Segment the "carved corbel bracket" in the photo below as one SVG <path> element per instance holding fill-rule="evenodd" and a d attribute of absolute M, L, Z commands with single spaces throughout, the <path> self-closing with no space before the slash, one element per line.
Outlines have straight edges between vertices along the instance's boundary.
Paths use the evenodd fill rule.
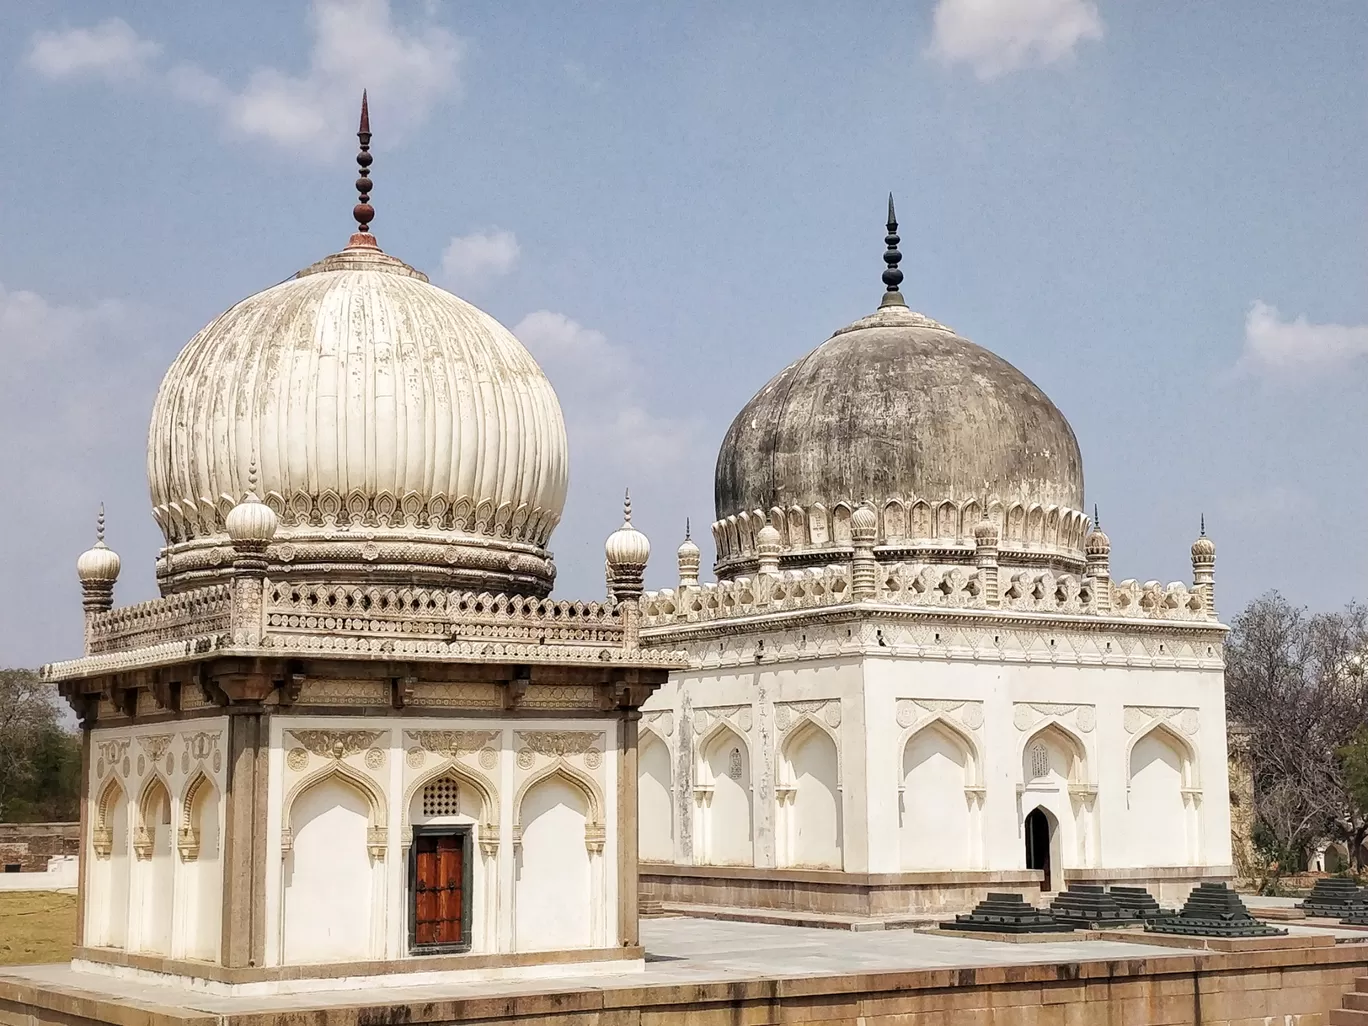
<path fill-rule="evenodd" d="M 200 846 L 199 832 L 189 826 L 180 828 L 177 840 L 177 845 L 180 857 L 183 862 L 191 862 L 197 860 Z"/>
<path fill-rule="evenodd" d="M 291 828 L 287 827 L 282 827 L 280 841 L 282 859 L 291 852 L 293 847 L 293 837 Z"/>
<path fill-rule="evenodd" d="M 586 850 L 591 854 L 603 854 L 606 842 L 606 829 L 600 824 L 585 825 L 585 840 Z"/>
<path fill-rule="evenodd" d="M 485 858 L 493 859 L 497 857 L 500 845 L 497 835 L 497 827 L 493 824 L 481 824 L 479 845 L 481 853 Z"/>
<path fill-rule="evenodd" d="M 138 827 L 135 831 L 133 839 L 133 847 L 136 858 L 141 861 L 148 861 L 153 857 L 154 838 L 144 827 Z"/>
<path fill-rule="evenodd" d="M 367 847 L 370 857 L 375 861 L 381 861 L 385 859 L 387 846 L 387 831 L 384 825 L 368 828 L 367 841 Z"/>
<path fill-rule="evenodd" d="M 112 854 L 112 829 L 107 827 L 95 827 L 92 832 L 92 848 L 97 858 L 104 859 L 110 858 Z"/>

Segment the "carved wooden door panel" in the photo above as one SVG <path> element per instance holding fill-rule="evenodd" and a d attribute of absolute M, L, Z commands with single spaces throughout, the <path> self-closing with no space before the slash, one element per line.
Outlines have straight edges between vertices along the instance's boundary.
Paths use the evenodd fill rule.
<path fill-rule="evenodd" d="M 420 946 L 461 944 L 463 939 L 464 885 L 464 849 L 462 837 L 452 834 L 418 836 L 415 840 L 416 865 L 414 902 L 415 944 Z"/>

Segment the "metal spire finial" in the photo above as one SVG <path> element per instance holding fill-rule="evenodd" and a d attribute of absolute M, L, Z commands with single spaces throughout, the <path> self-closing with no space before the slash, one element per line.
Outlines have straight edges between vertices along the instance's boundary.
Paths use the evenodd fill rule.
<path fill-rule="evenodd" d="M 100 502 L 97 518 L 97 532 L 96 545 L 103 545 L 105 536 L 105 510 L 104 503 Z"/>
<path fill-rule="evenodd" d="M 903 257 L 898 248 L 900 240 L 897 230 L 898 226 L 895 213 L 893 196 L 890 192 L 888 205 L 887 234 L 885 239 L 886 249 L 884 260 L 887 266 L 882 275 L 886 290 L 880 306 L 906 305 L 898 288 L 905 277 L 898 266 Z"/>
<path fill-rule="evenodd" d="M 685 541 L 691 540 L 691 529 L 690 518 L 686 517 L 686 534 Z"/>
<path fill-rule="evenodd" d="M 1200 515 L 1200 536 L 1205 537 L 1205 522 L 1204 511 Z"/>
<path fill-rule="evenodd" d="M 370 224 L 376 212 L 370 202 L 371 181 L 369 171 L 373 158 L 370 152 L 371 131 L 370 130 L 367 93 L 363 89 L 358 133 L 359 149 L 356 160 L 359 170 L 359 176 L 355 184 L 358 194 L 358 201 L 353 210 L 353 216 L 357 223 L 357 230 L 351 238 L 349 246 L 361 246 L 371 248 L 378 248 L 370 231 Z"/>
<path fill-rule="evenodd" d="M 1100 519 L 1098 513 L 1098 508 L 1095 503 L 1094 509 L 1093 528 L 1096 529 L 1100 529 Z"/>

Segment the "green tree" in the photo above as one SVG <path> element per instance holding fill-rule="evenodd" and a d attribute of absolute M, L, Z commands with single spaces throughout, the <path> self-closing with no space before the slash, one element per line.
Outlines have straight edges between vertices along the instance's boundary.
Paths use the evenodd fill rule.
<path fill-rule="evenodd" d="M 78 817 L 80 778 L 80 744 L 77 736 L 63 729 L 51 687 L 42 683 L 35 672 L 25 669 L 0 669 L 0 821 L 70 820 Z"/>

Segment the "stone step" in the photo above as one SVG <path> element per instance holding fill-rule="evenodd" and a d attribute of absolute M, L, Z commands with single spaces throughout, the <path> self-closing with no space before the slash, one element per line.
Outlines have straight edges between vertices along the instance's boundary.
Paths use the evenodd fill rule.
<path fill-rule="evenodd" d="M 1326 1021 L 1328 1026 L 1368 1026 L 1368 1011 L 1340 1008 L 1342 1009 L 1330 1009 Z"/>
<path fill-rule="evenodd" d="M 1368 993 L 1355 991 L 1351 991 L 1344 996 L 1343 1003 L 1344 1007 L 1350 1009 L 1368 1011 Z"/>

